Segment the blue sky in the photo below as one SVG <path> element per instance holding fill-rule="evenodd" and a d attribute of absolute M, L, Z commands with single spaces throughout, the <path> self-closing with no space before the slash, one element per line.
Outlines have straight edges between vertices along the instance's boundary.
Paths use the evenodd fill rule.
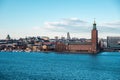
<path fill-rule="evenodd" d="M 120 0 L 0 0 L 0 39 L 4 39 L 8 33 L 12 38 L 16 38 L 30 36 L 48 36 L 52 38 L 55 36 L 60 36 L 58 37 L 65 36 L 66 38 L 66 33 L 69 32 L 72 37 L 74 37 L 83 38 L 81 37 L 90 38 L 91 36 L 91 31 L 94 18 L 96 18 L 97 27 L 99 31 L 99 36 L 100 38 L 104 38 L 107 36 L 120 36 L 120 8 L 119 3 L 120 5 Z"/>

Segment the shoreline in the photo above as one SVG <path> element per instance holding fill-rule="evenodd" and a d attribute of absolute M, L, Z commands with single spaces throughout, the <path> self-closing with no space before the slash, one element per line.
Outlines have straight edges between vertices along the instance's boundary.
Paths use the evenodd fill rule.
<path fill-rule="evenodd" d="M 86 54 L 95 55 L 99 54 L 103 52 L 112 52 L 110 51 L 101 51 L 96 53 L 84 52 L 73 52 L 65 51 L 61 52 L 53 51 L 23 51 L 19 50 L 21 51 L 17 50 L 16 51 L 12 50 L 14 51 L 0 51 L 1 52 L 13 52 L 11 53 L 20 52 L 31 53 L 35 52 L 36 53 L 42 53 L 40 52 L 46 53 L 53 52 L 59 54 Z M 111 51 L 114 52 L 120 52 L 118 51 Z"/>

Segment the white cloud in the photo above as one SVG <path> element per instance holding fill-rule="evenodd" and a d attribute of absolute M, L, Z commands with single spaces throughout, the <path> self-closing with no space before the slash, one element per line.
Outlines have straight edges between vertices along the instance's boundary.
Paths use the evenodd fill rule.
<path fill-rule="evenodd" d="M 45 22 L 45 24 L 44 22 L 45 28 L 50 29 L 61 28 L 65 28 L 61 25 L 65 23 L 59 22 Z"/>
<path fill-rule="evenodd" d="M 114 22 L 109 22 L 103 23 L 104 26 L 116 28 L 120 27 L 120 21 L 112 21 Z"/>
<path fill-rule="evenodd" d="M 46 22 L 45 21 L 44 26 L 47 30 L 59 32 L 64 32 L 67 31 L 65 32 L 69 31 L 74 32 L 78 31 L 76 32 L 81 31 L 87 30 L 88 26 L 88 23 L 85 21 L 81 20 L 77 18 L 66 18 L 68 19 L 63 19 L 59 21 L 55 22 L 57 21 L 53 22 Z"/>
<path fill-rule="evenodd" d="M 49 22 L 44 22 L 44 23 L 43 27 L 37 26 L 33 27 L 33 30 L 37 31 L 36 32 L 36 34 L 41 33 L 41 35 L 47 35 L 51 37 L 56 36 L 62 36 L 64 34 L 66 37 L 66 33 L 69 32 L 70 32 L 71 36 L 74 37 L 79 37 L 77 38 L 83 37 L 87 38 L 89 37 L 90 39 L 91 35 L 91 30 L 93 25 L 90 25 L 92 24 L 86 21 L 82 20 L 81 20 L 78 18 L 68 18 L 66 19 L 62 19 L 57 21 Z M 108 22 L 97 24 L 97 28 L 99 32 L 99 37 L 103 37 L 112 35 L 113 34 L 119 35 L 120 27 L 120 21 L 115 21 L 117 22 L 113 21 L 115 22 Z"/>

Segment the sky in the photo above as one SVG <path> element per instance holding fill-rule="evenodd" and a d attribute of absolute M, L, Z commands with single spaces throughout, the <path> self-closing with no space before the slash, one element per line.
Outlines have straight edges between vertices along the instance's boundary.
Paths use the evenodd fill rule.
<path fill-rule="evenodd" d="M 90 38 L 91 36 L 91 32 L 94 20 L 94 17 L 97 25 L 97 27 L 99 34 L 99 38 L 105 38 L 108 36 L 120 36 L 120 4 L 120 0 L 0 0 L 0 39 L 5 39 L 8 34 L 13 38 L 13 39 L 22 37 L 22 38 L 31 36 L 47 36 L 51 38 L 54 38 L 55 36 L 62 37 L 66 37 L 67 33 L 68 32 L 69 32 L 71 37 L 84 38 Z"/>

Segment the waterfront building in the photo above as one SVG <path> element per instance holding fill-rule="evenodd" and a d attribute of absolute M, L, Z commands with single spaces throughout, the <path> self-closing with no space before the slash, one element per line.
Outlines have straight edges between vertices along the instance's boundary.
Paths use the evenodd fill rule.
<path fill-rule="evenodd" d="M 107 48 L 112 51 L 119 51 L 120 49 L 120 37 L 114 37 L 116 36 L 111 37 L 113 36 L 108 36 L 107 39 Z"/>
<path fill-rule="evenodd" d="M 86 40 L 82 41 L 84 40 L 80 41 L 77 41 L 75 40 L 67 42 L 57 42 L 56 46 L 56 50 L 58 51 L 62 51 L 75 52 L 85 52 L 89 53 L 87 52 L 92 53 L 97 53 L 99 51 L 98 44 L 98 31 L 96 27 L 96 23 L 94 20 L 93 28 L 91 32 L 91 39 Z"/>
<path fill-rule="evenodd" d="M 66 44 L 63 42 L 59 42 L 61 41 L 55 43 L 55 51 L 60 52 L 65 52 L 66 50 Z"/>
<path fill-rule="evenodd" d="M 99 46 L 101 51 L 107 51 L 107 39 L 100 39 L 99 42 Z"/>

